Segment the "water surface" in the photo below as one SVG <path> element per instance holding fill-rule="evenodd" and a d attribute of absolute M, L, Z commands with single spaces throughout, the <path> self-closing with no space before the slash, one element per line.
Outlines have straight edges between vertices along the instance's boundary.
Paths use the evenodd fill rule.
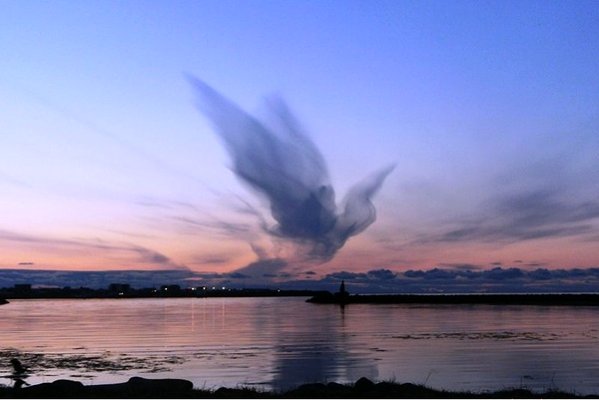
<path fill-rule="evenodd" d="M 459 390 L 493 390 L 521 386 L 536 390 L 558 388 L 586 394 L 599 392 L 599 308 L 558 306 L 420 305 L 382 305 L 354 304 L 344 307 L 306 303 L 304 298 L 189 298 L 183 299 L 15 300 L 1 307 L 0 334 L 0 383 L 11 384 L 9 358 L 18 357 L 33 369 L 26 382 L 33 384 L 63 378 L 80 380 L 87 384 L 124 381 L 133 375 L 148 377 L 176 377 L 192 380 L 197 388 L 213 388 L 221 386 L 255 385 L 267 389 L 283 389 L 307 382 L 350 382 L 364 376 L 374 380 L 421 383 L 440 389 Z"/>

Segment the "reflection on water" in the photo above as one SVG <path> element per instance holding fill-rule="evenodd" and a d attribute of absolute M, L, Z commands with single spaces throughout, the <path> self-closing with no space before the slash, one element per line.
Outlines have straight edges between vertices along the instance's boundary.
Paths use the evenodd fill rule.
<path fill-rule="evenodd" d="M 17 358 L 30 368 L 29 384 L 64 378 L 78 379 L 88 384 L 124 381 L 133 374 L 146 377 L 177 377 L 193 381 L 196 387 L 215 388 L 219 386 L 255 385 L 265 388 L 285 389 L 302 383 L 327 381 L 350 382 L 364 376 L 374 380 L 425 383 L 433 387 L 454 390 L 489 390 L 523 386 L 536 390 L 557 388 L 585 393 L 599 393 L 599 330 L 599 309 L 588 307 L 487 306 L 483 305 L 350 305 L 342 309 L 337 306 L 308 304 L 301 298 L 214 298 L 206 299 L 22 300 L 15 300 L 1 308 L 0 339 L 0 384 L 10 384 L 10 358 Z"/>

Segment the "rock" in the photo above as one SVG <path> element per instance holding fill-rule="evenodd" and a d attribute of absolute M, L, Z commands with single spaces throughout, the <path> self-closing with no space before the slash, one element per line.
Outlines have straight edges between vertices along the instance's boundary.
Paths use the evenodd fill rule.
<path fill-rule="evenodd" d="M 21 394 L 25 397 L 34 398 L 75 398 L 82 397 L 85 389 L 84 385 L 81 382 L 69 380 L 58 380 L 51 383 L 45 383 L 31 386 L 20 389 Z"/>
<path fill-rule="evenodd" d="M 312 383 L 310 384 L 304 384 L 286 393 L 287 397 L 312 398 L 322 398 L 327 392 L 327 386 L 321 383 Z"/>
<path fill-rule="evenodd" d="M 219 398 L 231 399 L 248 398 L 263 398 L 264 396 L 259 392 L 254 389 L 250 388 L 231 388 L 221 387 L 214 392 L 214 397 Z"/>
<path fill-rule="evenodd" d="M 376 393 L 384 393 L 389 394 L 394 393 L 398 393 L 400 385 L 395 383 L 387 382 L 380 382 L 375 385 L 375 389 Z"/>
<path fill-rule="evenodd" d="M 191 392 L 193 388 L 192 382 L 181 379 L 149 379 L 138 377 L 133 377 L 124 383 L 112 384 L 92 385 L 84 387 L 87 397 L 125 398 L 134 397 L 156 398 L 165 397 L 181 397 Z"/>
<path fill-rule="evenodd" d="M 68 380 L 58 380 L 51 383 L 45 383 L 22 388 L 15 392 L 17 397 L 36 398 L 127 398 L 135 397 L 140 398 L 159 398 L 188 397 L 193 390 L 193 386 L 192 382 L 181 379 L 148 379 L 137 377 L 133 377 L 124 383 L 112 384 L 93 385 L 85 386 L 80 382 Z"/>
<path fill-rule="evenodd" d="M 447 397 L 439 391 L 432 389 L 428 388 L 422 385 L 418 385 L 410 383 L 404 383 L 400 384 L 398 389 L 403 397 L 412 398 L 430 398 Z"/>
<path fill-rule="evenodd" d="M 370 390 L 375 386 L 374 382 L 364 377 L 362 377 L 356 381 L 354 385 L 355 390 L 361 391 L 365 391 Z"/>
<path fill-rule="evenodd" d="M 150 391 L 158 391 L 181 392 L 189 391 L 193 389 L 193 385 L 191 381 L 186 380 L 182 379 L 149 379 L 138 377 L 133 377 L 128 380 L 127 384 L 139 389 Z"/>
<path fill-rule="evenodd" d="M 334 390 L 338 391 L 343 390 L 348 390 L 348 387 L 345 385 L 334 382 L 331 382 L 326 385 L 329 390 Z"/>

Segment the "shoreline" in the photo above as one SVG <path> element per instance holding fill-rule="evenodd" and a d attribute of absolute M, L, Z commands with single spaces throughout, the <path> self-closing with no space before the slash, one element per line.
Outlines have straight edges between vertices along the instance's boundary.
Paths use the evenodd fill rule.
<path fill-rule="evenodd" d="M 339 305 L 358 304 L 436 304 L 440 305 L 465 304 L 508 305 L 569 306 L 599 306 L 599 294 L 579 293 L 566 293 L 554 294 L 550 293 L 526 294 L 404 294 L 382 295 L 361 295 L 357 294 L 351 295 L 339 292 L 334 294 L 328 292 L 314 295 L 306 302 L 317 304 L 335 304 Z"/>
<path fill-rule="evenodd" d="M 308 297 L 322 295 L 328 292 L 313 290 L 294 290 L 257 288 L 251 289 L 217 288 L 181 288 L 176 285 L 169 285 L 159 289 L 151 288 L 135 289 L 131 288 L 101 289 L 79 288 L 0 288 L 0 305 L 3 299 L 7 304 L 9 299 L 128 299 L 151 298 L 155 299 L 168 298 L 224 298 L 255 297 Z"/>
<path fill-rule="evenodd" d="M 74 289 L 65 291 L 58 289 L 34 289 L 25 293 L 17 293 L 0 288 L 0 305 L 11 304 L 9 300 L 26 300 L 30 299 L 45 300 L 71 299 L 78 300 L 103 299 L 157 299 L 180 298 L 244 298 L 267 297 L 307 297 L 306 302 L 316 304 L 333 304 L 342 306 L 352 304 L 417 304 L 451 305 L 468 304 L 495 305 L 573 306 L 599 306 L 599 293 L 534 293 L 444 294 L 349 294 L 333 293 L 326 291 L 297 290 L 249 289 L 236 289 L 224 291 L 200 292 L 188 290 L 183 290 L 172 292 L 151 291 L 147 289 L 123 293 L 117 293 L 101 290 L 93 291 Z"/>
<path fill-rule="evenodd" d="M 580 395 L 555 389 L 550 389 L 544 392 L 534 392 L 524 387 L 518 388 L 508 388 L 497 391 L 468 392 L 439 390 L 411 383 L 400 383 L 384 381 L 376 383 L 364 377 L 351 384 L 340 384 L 335 382 L 323 383 L 308 383 L 289 390 L 281 391 L 266 391 L 243 386 L 232 388 L 222 387 L 212 390 L 194 388 L 192 382 L 182 379 L 151 379 L 132 377 L 127 382 L 112 384 L 84 385 L 78 381 L 64 379 L 20 388 L 0 387 L 0 398 L 599 398 L 599 395 Z"/>

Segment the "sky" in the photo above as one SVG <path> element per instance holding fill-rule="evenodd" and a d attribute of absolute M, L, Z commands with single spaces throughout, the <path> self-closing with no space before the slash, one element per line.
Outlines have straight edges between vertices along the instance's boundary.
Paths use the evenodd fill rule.
<path fill-rule="evenodd" d="M 599 266 L 599 51 L 599 4 L 593 1 L 359 1 L 295 2 L 249 1 L 52 1 L 0 2 L 0 211 L 0 269 L 94 271 L 179 270 L 200 280 L 207 275 L 252 277 L 256 282 L 284 280 L 321 281 L 340 273 L 359 274 L 382 270 L 397 274 L 420 270 L 483 271 L 588 269 Z"/>

